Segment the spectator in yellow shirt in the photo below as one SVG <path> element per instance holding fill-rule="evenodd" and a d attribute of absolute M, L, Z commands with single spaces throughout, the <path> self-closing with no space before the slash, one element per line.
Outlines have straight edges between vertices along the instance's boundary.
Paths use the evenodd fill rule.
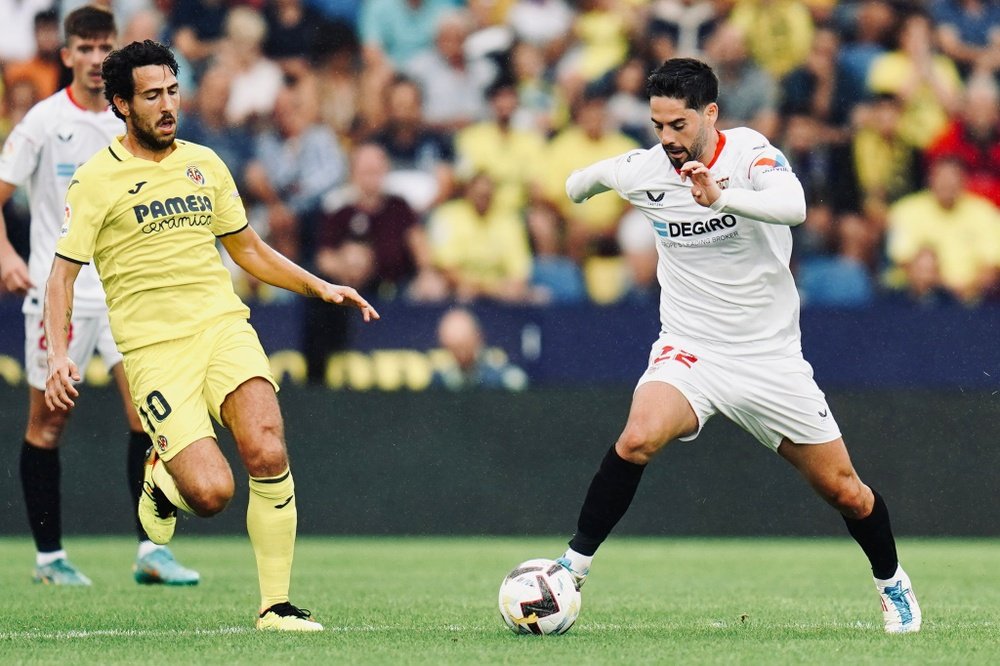
<path fill-rule="evenodd" d="M 497 209 L 516 214 L 524 207 L 528 197 L 528 186 L 535 178 L 540 156 L 544 153 L 545 143 L 543 137 L 537 132 L 512 128 L 512 119 L 519 103 L 518 92 L 510 79 L 500 79 L 487 89 L 487 97 L 493 116 L 491 120 L 483 121 L 461 130 L 456 134 L 455 142 L 458 171 L 465 174 L 484 172 L 490 175 L 496 185 L 495 204 Z"/>
<path fill-rule="evenodd" d="M 609 129 L 607 101 L 603 94 L 595 92 L 586 95 L 576 104 L 574 116 L 575 122 L 557 135 L 549 144 L 539 182 L 544 197 L 561 211 L 567 221 L 567 253 L 579 262 L 590 253 L 617 254 L 616 244 L 614 240 L 619 220 L 626 210 L 626 203 L 620 197 L 594 197 L 581 204 L 575 204 L 565 196 L 565 181 L 572 171 L 585 165 L 619 155 L 640 146 L 618 130 Z"/>
<path fill-rule="evenodd" d="M 929 188 L 901 199 L 889 209 L 888 254 L 893 263 L 904 268 L 925 248 L 932 250 L 937 257 L 944 286 L 963 302 L 974 302 L 995 285 L 1000 267 L 1000 210 L 988 200 L 967 192 L 964 182 L 964 166 L 957 158 L 942 157 L 932 164 L 929 175 Z"/>
<path fill-rule="evenodd" d="M 463 302 L 486 298 L 510 302 L 524 302 L 528 296 L 528 284 L 531 268 L 531 255 L 525 226 L 517 215 L 493 206 L 495 183 L 487 173 L 479 172 L 467 183 L 463 197 L 443 204 L 432 211 L 429 220 L 429 235 L 435 264 L 444 274 L 456 299 Z"/>
<path fill-rule="evenodd" d="M 948 57 L 934 52 L 930 19 L 924 13 L 914 12 L 903 19 L 898 36 L 898 48 L 879 57 L 873 64 L 869 74 L 868 85 L 871 92 L 895 94 L 904 102 L 904 110 L 901 125 L 902 136 L 912 145 L 921 149 L 928 147 L 947 128 L 949 117 L 957 111 L 960 102 L 961 80 L 956 66 Z"/>
<path fill-rule="evenodd" d="M 779 79 L 806 61 L 813 38 L 814 26 L 809 9 L 799 0 L 739 0 L 733 8 L 729 20 L 742 29 L 747 38 L 747 45 L 753 59 L 775 79 Z"/>

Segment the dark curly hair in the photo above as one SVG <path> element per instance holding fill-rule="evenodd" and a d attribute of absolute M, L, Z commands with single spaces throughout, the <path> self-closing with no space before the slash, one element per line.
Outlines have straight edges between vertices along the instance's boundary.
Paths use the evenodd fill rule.
<path fill-rule="evenodd" d="M 646 94 L 650 97 L 665 97 L 684 100 L 687 108 L 701 110 L 711 103 L 717 102 L 718 94 L 718 80 L 713 70 L 708 64 L 693 58 L 673 58 L 666 61 L 649 76 L 646 83 Z"/>
<path fill-rule="evenodd" d="M 114 97 L 118 96 L 125 100 L 131 100 L 135 94 L 135 85 L 133 71 L 138 68 L 150 65 L 166 65 L 176 75 L 179 69 L 177 61 L 169 48 L 157 42 L 148 39 L 141 42 L 135 41 L 126 46 L 111 52 L 103 62 L 102 73 L 105 84 L 104 94 L 116 116 L 125 121 L 125 118 L 114 105 Z"/>

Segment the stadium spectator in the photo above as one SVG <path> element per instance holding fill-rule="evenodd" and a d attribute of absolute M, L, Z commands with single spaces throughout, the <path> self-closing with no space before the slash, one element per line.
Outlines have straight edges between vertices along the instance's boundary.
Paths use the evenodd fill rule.
<path fill-rule="evenodd" d="M 778 108 L 778 90 L 774 78 L 750 58 L 746 46 L 744 29 L 730 22 L 719 25 L 706 44 L 706 56 L 716 70 L 720 84 L 720 96 L 719 100 L 720 114 L 718 124 L 721 130 L 737 126 L 747 126 L 767 136 L 775 136 L 779 125 Z"/>
<path fill-rule="evenodd" d="M 22 0 L 0 2 L 0 26 L 3 26 L 3 39 L 0 39 L 0 68 L 6 67 L 9 63 L 23 62 L 31 59 L 36 53 L 36 45 L 34 28 L 35 18 L 39 13 L 47 11 L 53 8 L 55 4 L 52 0 Z"/>
<path fill-rule="evenodd" d="M 174 535 L 178 507 L 201 518 L 216 515 L 231 502 L 235 485 L 231 467 L 220 450 L 212 419 L 229 427 L 250 482 L 245 525 L 256 557 L 260 599 L 255 628 L 272 631 L 320 631 L 324 627 L 288 601 L 297 522 L 297 505 L 273 375 L 257 335 L 248 322 L 249 310 L 236 295 L 216 250 L 219 241 L 242 267 L 260 279 L 330 303 L 359 308 L 365 321 L 378 320 L 378 314 L 355 290 L 326 282 L 280 256 L 250 228 L 227 168 L 210 149 L 176 140 L 179 101 L 175 59 L 167 48 L 154 42 L 133 43 L 108 55 L 103 64 L 105 94 L 116 115 L 125 121 L 127 132 L 76 170 L 74 186 L 68 189 L 66 207 L 76 215 L 66 223 L 46 287 L 44 317 L 48 362 L 45 399 L 49 409 L 65 411 L 74 405 L 79 370 L 69 355 L 69 317 L 75 282 L 83 265 L 94 259 L 107 292 L 113 339 L 123 357 L 127 377 L 154 443 L 146 458 L 137 515 L 153 542 L 166 545 Z M 140 177 L 153 208 L 142 231 L 131 206 L 118 204 L 119 193 Z M 177 201 L 197 201 L 197 224 L 162 226 L 169 220 L 196 220 L 157 209 L 157 204 L 174 196 Z M 131 238 L 132 242 L 108 242 L 108 232 L 117 240 Z M 188 167 L 165 170 L 171 162 Z"/>
<path fill-rule="evenodd" d="M 615 240 L 618 222 L 626 207 L 625 202 L 618 198 L 608 197 L 595 198 L 581 204 L 570 202 L 565 195 L 565 180 L 581 163 L 603 159 L 638 147 L 633 140 L 620 132 L 609 129 L 606 93 L 598 90 L 588 92 L 575 106 L 574 113 L 575 122 L 555 136 L 549 144 L 540 170 L 539 187 L 541 194 L 556 207 L 567 221 L 567 251 L 570 257 L 579 262 L 592 254 L 617 255 L 618 249 Z"/>
<path fill-rule="evenodd" d="M 901 197 L 916 190 L 920 181 L 920 166 L 919 153 L 903 136 L 901 125 L 903 109 L 902 103 L 895 95 L 884 93 L 876 96 L 872 102 L 860 106 L 856 114 L 857 124 L 852 141 L 853 169 L 860 198 L 860 207 L 870 219 L 877 222 L 880 227 L 884 227 L 889 206 Z"/>
<path fill-rule="evenodd" d="M 238 186 L 243 186 L 246 168 L 254 156 L 254 138 L 245 125 L 229 123 L 225 113 L 230 93 L 231 73 L 221 66 L 215 66 L 206 71 L 200 82 L 191 107 L 185 114 L 184 138 L 189 141 L 210 147 L 221 157 L 228 166 Z"/>
<path fill-rule="evenodd" d="M 275 108 L 276 101 L 284 80 L 282 70 L 276 63 L 265 56 L 261 48 L 267 33 L 267 26 L 262 16 L 250 7 L 235 6 L 226 15 L 224 26 L 224 37 L 217 50 L 217 63 L 231 73 L 230 94 L 226 109 L 227 120 L 234 125 L 267 118 Z"/>
<path fill-rule="evenodd" d="M 385 300 L 401 296 L 418 301 L 439 300 L 445 296 L 443 280 L 433 267 L 427 234 L 417 215 L 403 198 L 385 192 L 385 180 L 389 170 L 389 161 L 382 146 L 372 143 L 362 143 L 352 150 L 350 186 L 328 195 L 327 199 L 338 203 L 335 209 L 320 215 L 315 234 L 316 253 L 314 261 L 320 274 L 355 287 L 361 293 Z"/>
<path fill-rule="evenodd" d="M 976 75 L 969 80 L 960 113 L 951 123 L 942 136 L 927 149 L 925 156 L 931 161 L 941 156 L 950 155 L 962 160 L 966 170 L 966 183 L 969 191 L 991 199 L 995 205 L 1000 206 L 1000 91 L 995 81 L 990 76 Z"/>
<path fill-rule="evenodd" d="M 841 45 L 838 56 L 838 65 L 843 74 L 841 95 L 848 105 L 865 100 L 869 96 L 868 80 L 872 64 L 889 49 L 896 18 L 895 10 L 888 0 L 862 0 L 857 7 L 852 19 L 842 32 L 848 36 Z M 837 7 L 844 7 L 843 3 Z"/>
<path fill-rule="evenodd" d="M 346 161 L 336 136 L 325 126 L 317 122 L 317 101 L 311 86 L 300 85 L 295 87 L 287 86 L 280 90 L 274 108 L 274 128 L 256 137 L 255 158 L 247 167 L 245 178 L 249 195 L 254 202 L 249 211 L 250 222 L 268 242 L 286 257 L 298 258 L 301 234 L 310 232 L 300 227 L 310 222 L 324 195 L 346 179 Z"/>
<path fill-rule="evenodd" d="M 488 174 L 481 172 L 476 174 L 465 184 L 463 196 L 438 206 L 429 215 L 428 228 L 435 265 L 445 275 L 453 295 L 459 302 L 469 302 L 481 298 L 509 302 L 525 302 L 529 294 L 528 289 L 531 267 L 531 257 L 528 239 L 523 223 L 518 215 L 494 206 L 495 183 Z"/>
<path fill-rule="evenodd" d="M 617 128 L 640 146 L 645 147 L 655 144 L 657 140 L 648 116 L 648 103 L 645 97 L 644 86 L 647 74 L 645 61 L 638 57 L 631 57 L 610 75 L 613 87 L 608 102 L 609 121 Z"/>
<path fill-rule="evenodd" d="M 432 206 L 447 200 L 451 195 L 454 188 L 454 149 L 451 137 L 428 126 L 423 119 L 421 89 L 411 80 L 399 77 L 384 92 L 385 105 L 388 117 L 381 130 L 372 136 L 372 141 L 382 146 L 388 154 L 391 165 L 387 188 L 404 197 L 411 206 L 420 213 L 424 213 Z"/>
<path fill-rule="evenodd" d="M 6 141 L 0 159 L 0 205 L 6 205 L 18 186 L 26 186 L 30 196 L 30 255 L 26 264 L 10 244 L 5 219 L 0 215 L 0 280 L 10 292 L 24 297 L 24 359 L 28 385 L 26 425 L 19 458 L 19 472 L 29 524 L 36 549 L 34 582 L 63 586 L 89 586 L 92 581 L 70 562 L 62 543 L 61 447 L 72 401 L 58 409 L 45 399 L 47 360 L 57 347 L 43 328 L 43 303 L 46 292 L 46 278 L 52 273 L 57 241 L 67 235 L 72 212 L 85 210 L 66 203 L 67 191 L 80 182 L 74 179 L 76 166 L 104 149 L 125 126 L 108 107 L 100 65 L 116 43 L 117 31 L 112 12 L 86 5 L 68 14 L 64 23 L 66 39 L 61 58 L 73 75 L 69 86 L 33 106 Z M 152 444 L 137 413 L 124 368 L 123 357 L 111 336 L 106 294 L 95 268 L 86 261 L 72 264 L 74 277 L 79 277 L 77 288 L 64 294 L 61 309 L 62 353 L 69 354 L 84 368 L 99 353 L 121 396 L 129 430 L 125 452 L 128 496 L 135 503 L 141 494 L 144 453 Z M 137 584 L 197 585 L 199 574 L 178 564 L 169 550 L 155 545 L 139 523 L 133 509 L 132 516 L 139 541 L 133 574 Z M 74 370 L 65 378 L 67 391 L 75 395 L 81 375 Z M 97 455 L 106 456 L 110 445 L 103 441 Z M 136 193 L 148 181 L 140 181 L 133 189 Z"/>
<path fill-rule="evenodd" d="M 514 45 L 511 52 L 511 69 L 510 73 L 517 91 L 518 104 L 511 122 L 514 128 L 538 132 L 547 137 L 561 122 L 557 116 L 560 98 L 558 91 L 547 75 L 544 57 L 540 48 L 527 42 L 521 42 Z"/>
<path fill-rule="evenodd" d="M 464 46 L 471 27 L 469 15 L 465 12 L 450 12 L 440 16 L 437 23 L 433 47 L 414 56 L 401 66 L 402 71 L 419 85 L 423 93 L 423 114 L 425 122 L 438 130 L 452 132 L 484 118 L 486 114 L 484 92 L 497 75 L 495 63 L 487 59 L 468 60 Z"/>
<path fill-rule="evenodd" d="M 574 21 L 573 32 L 575 40 L 559 63 L 557 76 L 562 84 L 569 88 L 568 96 L 572 99 L 586 85 L 596 81 L 623 63 L 628 54 L 630 36 L 638 31 L 638 14 L 631 5 L 610 0 L 582 0 L 579 4 L 580 10 Z"/>
<path fill-rule="evenodd" d="M 34 36 L 36 47 L 34 55 L 28 60 L 9 63 L 2 67 L 3 81 L 8 86 L 17 81 L 29 81 L 36 90 L 39 98 L 50 97 L 59 87 L 62 74 L 62 64 L 60 58 L 60 49 L 62 45 L 58 15 L 55 9 L 50 9 L 34 15 Z"/>
<path fill-rule="evenodd" d="M 843 95 L 844 82 L 838 61 L 840 38 L 834 30 L 820 26 L 816 31 L 809 53 L 804 63 L 787 74 L 781 81 L 781 99 L 780 108 L 783 116 L 794 114 L 809 115 L 822 125 L 831 128 L 840 128 L 848 123 L 852 105 L 857 103 L 857 98 L 849 99 Z"/>
<path fill-rule="evenodd" d="M 460 130 L 455 136 L 456 168 L 460 174 L 484 172 L 490 175 L 496 186 L 494 207 L 518 215 L 529 201 L 529 190 L 538 175 L 539 165 L 538 157 L 545 152 L 545 139 L 537 131 L 516 129 L 512 123 L 518 104 L 518 95 L 512 81 L 502 79 L 493 83 L 486 91 L 493 119 L 483 121 Z"/>
<path fill-rule="evenodd" d="M 574 304 L 586 301 L 587 293 L 582 274 L 578 265 L 565 254 L 565 223 L 555 208 L 542 202 L 528 207 L 526 221 L 531 245 L 532 261 L 530 284 L 531 293 L 530 298 L 532 303 L 543 305 L 552 304 Z"/>
<path fill-rule="evenodd" d="M 304 0 L 270 0 L 264 7 L 263 14 L 267 27 L 267 35 L 262 47 L 263 53 L 269 58 L 280 64 L 286 72 L 302 73 L 307 67 L 322 33 L 332 29 L 330 25 L 317 10 L 308 5 Z"/>
<path fill-rule="evenodd" d="M 936 252 L 928 247 L 922 247 L 905 266 L 905 278 L 902 283 L 893 286 L 883 295 L 883 302 L 888 305 L 895 304 L 925 308 L 948 306 L 960 303 L 943 284 Z"/>
<path fill-rule="evenodd" d="M 872 63 L 868 83 L 871 93 L 888 93 L 898 96 L 903 103 L 902 135 L 911 145 L 923 149 L 932 143 L 946 128 L 949 116 L 958 110 L 961 88 L 961 79 L 953 62 L 947 57 L 934 51 L 930 19 L 923 12 L 913 11 L 903 18 L 897 34 L 897 49 L 880 56 Z"/>
<path fill-rule="evenodd" d="M 551 65 L 557 62 L 571 42 L 571 32 L 576 13 L 564 0 L 514 0 L 507 13 L 507 22 L 513 29 L 518 40 L 531 44 L 541 49 L 547 64 Z"/>
<path fill-rule="evenodd" d="M 452 308 L 443 315 L 438 326 L 438 342 L 447 353 L 451 362 L 435 369 L 431 382 L 431 387 L 455 391 L 476 389 L 518 391 L 527 389 L 528 377 L 523 370 L 509 362 L 503 350 L 496 348 L 487 348 L 481 325 L 473 313 L 466 308 Z"/>
<path fill-rule="evenodd" d="M 400 71 L 417 54 L 432 47 L 439 18 L 444 14 L 456 8 L 457 3 L 450 0 L 368 0 L 362 3 L 358 29 L 363 44 L 366 66 L 387 67 L 392 70 Z"/>
<path fill-rule="evenodd" d="M 617 234 L 617 241 L 621 251 L 622 263 L 624 270 L 624 282 L 620 298 L 623 302 L 641 305 L 657 305 L 659 297 L 659 284 L 657 278 L 657 270 L 658 256 L 656 248 L 656 236 L 651 231 L 649 222 L 639 210 L 632 208 L 622 217 Z"/>
<path fill-rule="evenodd" d="M 787 117 L 782 149 L 795 169 L 804 190 L 807 202 L 811 204 L 821 202 L 840 210 L 854 206 L 856 198 L 850 166 L 849 153 L 838 140 L 840 135 L 814 116 L 807 114 L 795 114 Z"/>
<path fill-rule="evenodd" d="M 975 72 L 994 74 L 1000 72 L 1000 5 L 994 0 L 934 0 L 928 5 L 935 25 L 935 35 L 942 52 L 953 60 L 965 75 Z"/>
<path fill-rule="evenodd" d="M 171 6 L 169 17 L 169 25 L 170 41 L 176 50 L 193 66 L 197 73 L 196 78 L 200 78 L 201 72 L 211 64 L 211 59 L 215 56 L 224 36 L 224 28 L 229 4 L 224 0 L 174 0 Z"/>
<path fill-rule="evenodd" d="M 405 296 L 414 300 L 441 300 L 447 295 L 447 284 L 431 265 L 430 250 L 426 234 L 416 214 L 403 198 L 384 192 L 384 183 L 389 167 L 388 157 L 378 144 L 368 143 L 355 147 L 351 154 L 350 185 L 327 196 L 328 205 L 334 202 L 335 208 L 320 215 L 315 232 L 316 252 L 314 262 L 318 276 L 354 287 L 370 298 L 388 299 Z M 349 318 L 341 316 L 342 308 L 316 307 L 307 300 L 304 311 L 303 344 L 309 382 L 320 383 L 324 381 L 329 355 L 350 348 L 352 330 Z"/>
<path fill-rule="evenodd" d="M 361 79 L 363 75 L 360 66 L 360 43 L 355 33 L 347 25 L 332 23 L 318 38 L 313 56 L 313 68 L 319 101 L 320 121 L 327 125 L 345 142 L 358 136 L 362 131 L 360 123 L 364 103 L 381 105 L 381 90 L 374 100 L 363 100 Z"/>
<path fill-rule="evenodd" d="M 718 23 L 718 3 L 711 0 L 655 0 L 651 6 L 651 22 L 650 31 L 668 36 L 674 46 L 676 55 L 686 57 L 702 56 L 705 42 Z"/>
<path fill-rule="evenodd" d="M 871 268 L 876 253 L 879 234 L 862 216 L 854 213 L 840 215 L 834 226 L 836 242 L 835 252 L 828 255 L 815 255 L 800 262 L 798 266 L 797 279 L 803 307 L 825 307 L 854 308 L 868 306 L 874 302 L 875 288 Z"/>
<path fill-rule="evenodd" d="M 937 159 L 930 167 L 928 189 L 903 197 L 890 208 L 887 252 L 894 265 L 905 268 L 925 248 L 930 248 L 937 257 L 944 286 L 961 301 L 968 303 L 976 302 L 996 285 L 1000 261 L 1000 210 L 988 200 L 967 192 L 964 183 L 964 166 L 960 160 L 946 156 Z"/>
<path fill-rule="evenodd" d="M 746 41 L 746 46 L 754 61 L 775 80 L 779 80 L 789 72 L 805 62 L 813 39 L 814 25 L 809 9 L 800 0 L 736 0 L 728 20 L 740 28 Z"/>

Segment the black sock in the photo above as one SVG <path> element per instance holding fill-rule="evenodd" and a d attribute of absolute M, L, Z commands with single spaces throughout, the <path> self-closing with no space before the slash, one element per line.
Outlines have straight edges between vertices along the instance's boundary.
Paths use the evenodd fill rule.
<path fill-rule="evenodd" d="M 61 524 L 60 461 L 58 449 L 42 449 L 25 441 L 21 452 L 20 463 L 20 474 L 29 523 L 34 539 L 37 551 L 43 553 L 53 552 L 61 550 Z"/>
<path fill-rule="evenodd" d="M 887 508 L 883 498 L 873 490 L 874 498 L 874 504 L 871 514 L 865 518 L 858 520 L 843 517 L 849 532 L 861 547 L 871 564 L 874 577 L 883 580 L 891 578 L 895 574 L 898 564 L 897 553 Z"/>
<path fill-rule="evenodd" d="M 151 445 L 150 439 L 144 431 L 130 431 L 127 452 L 127 478 L 130 501 L 138 539 L 143 542 L 149 538 L 142 527 L 137 514 L 137 503 L 142 490 L 143 477 L 146 454 Z"/>
<path fill-rule="evenodd" d="M 583 555 L 592 556 L 626 512 L 630 505 L 642 476 L 645 466 L 629 462 L 620 457 L 613 446 L 604 458 L 598 471 L 590 485 L 578 519 L 577 531 L 569 543 L 573 550 Z"/>

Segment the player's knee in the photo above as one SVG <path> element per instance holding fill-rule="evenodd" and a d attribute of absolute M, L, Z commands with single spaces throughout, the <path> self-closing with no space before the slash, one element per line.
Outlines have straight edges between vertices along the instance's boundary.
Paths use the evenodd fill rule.
<path fill-rule="evenodd" d="M 40 448 L 52 449 L 57 448 L 68 419 L 67 415 L 63 413 L 52 412 L 34 422 L 30 423 L 26 435 L 26 439 Z"/>
<path fill-rule="evenodd" d="M 288 467 L 288 460 L 286 450 L 282 440 L 271 437 L 265 437 L 254 446 L 248 448 L 244 454 L 244 462 L 250 476 L 261 478 L 276 476 L 283 473 Z"/>
<path fill-rule="evenodd" d="M 841 477 L 826 486 L 821 491 L 827 501 L 846 517 L 856 519 L 864 518 L 871 510 L 869 495 L 866 491 L 866 487 L 855 477 Z"/>
<path fill-rule="evenodd" d="M 233 480 L 231 476 L 227 479 L 219 479 L 213 483 L 200 485 L 195 488 L 186 491 L 184 498 L 199 517 L 211 517 L 224 510 L 232 498 L 235 490 Z"/>
<path fill-rule="evenodd" d="M 640 424 L 629 423 L 616 443 L 616 451 L 620 457 L 629 462 L 636 464 L 647 464 L 662 447 L 664 443 L 657 434 Z"/>

